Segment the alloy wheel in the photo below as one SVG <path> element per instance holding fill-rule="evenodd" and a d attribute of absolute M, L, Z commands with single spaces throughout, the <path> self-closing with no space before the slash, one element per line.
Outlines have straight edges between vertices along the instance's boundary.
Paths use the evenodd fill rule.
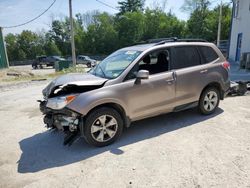
<path fill-rule="evenodd" d="M 204 108 L 206 111 L 210 111 L 214 110 L 214 109 L 216 106 L 218 102 L 218 96 L 216 92 L 214 91 L 209 91 L 205 96 L 203 103 Z"/>
<path fill-rule="evenodd" d="M 111 139 L 116 135 L 118 126 L 117 120 L 112 116 L 110 115 L 103 115 L 99 117 L 98 117 L 91 126 L 91 132 L 92 138 L 98 142 L 105 142 Z"/>

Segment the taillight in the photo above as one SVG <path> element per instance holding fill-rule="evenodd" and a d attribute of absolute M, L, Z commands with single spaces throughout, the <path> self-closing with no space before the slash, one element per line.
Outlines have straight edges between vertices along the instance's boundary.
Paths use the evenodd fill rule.
<path fill-rule="evenodd" d="M 229 70 L 230 68 L 230 63 L 227 61 L 226 61 L 222 63 L 222 65 L 225 69 Z"/>

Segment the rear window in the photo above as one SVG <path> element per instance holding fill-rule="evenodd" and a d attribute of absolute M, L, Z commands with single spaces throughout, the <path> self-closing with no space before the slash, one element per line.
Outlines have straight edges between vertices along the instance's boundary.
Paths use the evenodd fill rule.
<path fill-rule="evenodd" d="M 173 62 L 171 68 L 173 69 L 177 69 L 189 67 L 193 66 L 200 65 L 200 57 L 196 47 L 190 46 L 183 46 L 181 47 L 174 47 L 173 52 Z"/>
<path fill-rule="evenodd" d="M 201 49 L 200 50 L 204 58 L 205 62 L 206 63 L 207 63 L 211 62 L 215 60 L 219 57 L 217 53 L 210 47 L 205 46 L 201 46 L 197 48 Z"/>

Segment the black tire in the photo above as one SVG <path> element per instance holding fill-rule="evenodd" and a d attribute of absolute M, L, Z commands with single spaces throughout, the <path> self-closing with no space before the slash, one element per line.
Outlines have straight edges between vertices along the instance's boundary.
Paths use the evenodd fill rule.
<path fill-rule="evenodd" d="M 200 113 L 204 115 L 208 115 L 214 113 L 216 110 L 219 104 L 220 100 L 220 93 L 218 89 L 214 87 L 209 87 L 204 90 L 201 95 L 199 101 L 198 109 Z M 210 96 L 211 93 L 217 96 L 217 101 L 215 97 L 215 96 L 208 100 L 211 102 L 208 102 L 206 97 Z M 213 102 L 214 101 L 216 102 Z"/>
<path fill-rule="evenodd" d="M 87 67 L 90 68 L 91 68 L 91 63 L 87 63 Z"/>
<path fill-rule="evenodd" d="M 121 116 L 115 109 L 106 107 L 102 107 L 91 112 L 86 118 L 84 130 L 84 137 L 86 141 L 90 144 L 95 146 L 100 147 L 106 146 L 112 143 L 120 137 L 122 133 L 124 124 L 123 120 Z M 109 128 L 105 128 L 105 130 L 99 130 L 95 132 L 91 130 L 94 130 L 93 126 L 97 127 L 97 126 L 101 127 L 102 125 L 101 121 L 98 119 L 104 116 L 105 116 L 105 122 L 106 126 L 112 118 L 114 118 L 117 126 L 109 126 Z M 103 141 L 99 141 L 94 137 L 98 137 L 101 135 L 101 131 L 107 131 L 106 133 L 104 132 L 105 133 L 102 132 L 103 137 Z M 112 137 L 108 135 L 108 129 L 110 132 L 110 130 L 115 132 L 112 136 Z M 105 141 L 106 137 L 108 140 Z M 109 139 L 107 138 L 110 137 Z"/>
<path fill-rule="evenodd" d="M 32 68 L 34 69 L 38 69 L 36 68 L 38 67 L 32 64 Z"/>

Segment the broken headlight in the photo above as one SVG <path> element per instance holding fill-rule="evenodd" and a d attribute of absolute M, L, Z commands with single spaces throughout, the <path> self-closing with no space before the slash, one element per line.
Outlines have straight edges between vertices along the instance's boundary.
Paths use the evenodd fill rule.
<path fill-rule="evenodd" d="M 75 99 L 77 95 L 66 95 L 68 96 L 64 96 L 56 97 L 48 99 L 46 106 L 47 107 L 52 109 L 57 110 L 64 108 L 64 107 Z"/>

